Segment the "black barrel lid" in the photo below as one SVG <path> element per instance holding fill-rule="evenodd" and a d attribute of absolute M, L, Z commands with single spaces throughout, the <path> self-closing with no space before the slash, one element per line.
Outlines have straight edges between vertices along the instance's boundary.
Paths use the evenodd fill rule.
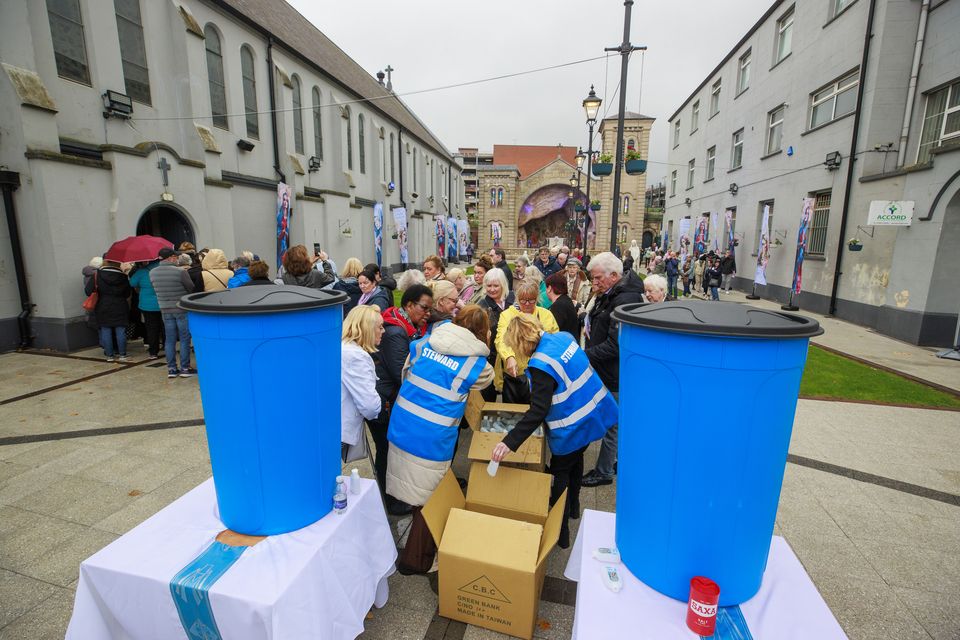
<path fill-rule="evenodd" d="M 344 304 L 348 299 L 347 294 L 341 291 L 321 290 L 292 285 L 254 285 L 216 291 L 190 294 L 182 297 L 178 305 L 181 309 L 202 313 L 225 314 L 250 314 L 305 310 Z"/>
<path fill-rule="evenodd" d="M 647 304 L 639 303 L 618 306 L 612 314 L 615 319 L 628 324 L 684 333 L 766 338 L 800 338 L 821 335 L 823 330 L 817 321 L 808 317 L 729 302 L 695 301 L 673 301 Z"/>

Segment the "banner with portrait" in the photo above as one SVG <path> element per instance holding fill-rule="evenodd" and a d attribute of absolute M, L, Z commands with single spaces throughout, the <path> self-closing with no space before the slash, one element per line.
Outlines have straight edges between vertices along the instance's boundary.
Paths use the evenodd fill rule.
<path fill-rule="evenodd" d="M 500 247 L 502 240 L 502 224 L 498 221 L 493 221 L 490 223 L 491 231 L 491 239 L 494 247 Z"/>
<path fill-rule="evenodd" d="M 701 215 L 698 219 L 694 235 L 693 253 L 694 257 L 706 253 L 709 231 L 709 216 Z"/>
<path fill-rule="evenodd" d="M 400 257 L 400 262 L 405 265 L 409 262 L 408 249 L 407 224 L 407 216 L 405 208 L 398 206 L 393 212 L 398 242 Z"/>
<path fill-rule="evenodd" d="M 276 234 L 277 240 L 276 249 L 276 258 L 277 270 L 281 267 L 283 258 L 289 246 L 289 225 L 291 212 L 292 188 L 285 183 L 279 182 L 277 186 L 277 198 L 276 219 L 277 229 Z"/>
<path fill-rule="evenodd" d="M 686 217 L 680 219 L 678 231 L 679 247 L 682 250 L 687 246 L 689 239 L 691 220 Z M 665 250 L 670 248 L 670 246 L 665 240 L 664 247 Z"/>
<path fill-rule="evenodd" d="M 458 234 L 459 238 L 458 247 L 461 256 L 466 256 L 469 243 L 469 225 L 468 221 L 464 219 L 460 219 L 458 222 Z"/>
<path fill-rule="evenodd" d="M 713 251 L 719 254 L 721 252 L 719 243 L 720 241 L 719 216 L 719 212 L 713 211 L 710 216 L 711 222 L 709 233 L 711 247 Z"/>
<path fill-rule="evenodd" d="M 801 291 L 802 275 L 802 269 L 806 251 L 810 224 L 812 219 L 815 199 L 811 197 L 803 199 L 801 218 L 799 227 L 794 271 L 792 283 L 792 290 L 795 294 L 799 295 Z"/>
<path fill-rule="evenodd" d="M 452 216 L 447 218 L 446 222 L 447 252 L 447 256 L 448 260 L 458 260 L 459 254 L 458 243 L 459 245 L 457 219 Z"/>
<path fill-rule="evenodd" d="M 735 249 L 735 239 L 733 221 L 733 210 L 728 208 L 725 212 L 725 217 L 727 232 L 727 248 L 732 254 Z"/>
<path fill-rule="evenodd" d="M 446 240 L 446 216 L 439 215 L 434 217 L 435 225 L 436 247 L 435 254 L 442 259 L 445 256 Z"/>
<path fill-rule="evenodd" d="M 769 222 L 769 205 L 765 204 L 763 207 L 761 229 L 757 257 L 755 277 L 755 285 L 766 285 L 765 271 L 769 258 L 770 243 Z"/>
<path fill-rule="evenodd" d="M 382 241 L 383 219 L 383 202 L 377 202 L 373 208 L 374 245 L 376 264 L 382 267 Z"/>

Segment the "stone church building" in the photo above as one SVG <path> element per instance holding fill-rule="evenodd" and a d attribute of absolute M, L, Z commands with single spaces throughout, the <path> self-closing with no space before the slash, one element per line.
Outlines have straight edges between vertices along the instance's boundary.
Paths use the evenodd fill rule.
<path fill-rule="evenodd" d="M 576 149 L 572 147 L 495 145 L 492 165 L 477 165 L 477 202 L 478 250 L 483 252 L 500 245 L 511 257 L 547 244 L 561 242 L 572 247 L 582 245 L 583 216 L 587 216 L 587 251 L 591 253 L 608 250 L 611 240 L 613 176 L 593 177 L 590 187 L 590 200 L 600 201 L 600 210 L 595 212 L 588 207 L 585 162 L 579 188 L 570 184 L 571 175 L 576 177 Z M 617 243 L 627 248 L 632 240 L 649 245 L 659 232 L 658 224 L 646 221 L 644 215 L 644 198 L 646 187 L 646 174 L 630 175 L 624 172 L 621 178 Z M 654 119 L 640 114 L 627 112 L 624 123 L 624 148 L 637 150 L 643 159 L 648 157 L 649 133 Z M 601 148 L 600 153 L 615 154 L 617 118 L 613 116 L 601 121 L 595 145 Z M 581 213 L 576 210 L 578 202 L 587 210 Z"/>
<path fill-rule="evenodd" d="M 0 351 L 23 345 L 68 350 L 96 343 L 84 320 L 81 269 L 118 239 L 145 233 L 223 250 L 230 259 L 247 249 L 263 257 L 276 275 L 278 182 L 291 186 L 290 244 L 320 245 L 341 267 L 348 256 L 374 262 L 374 205 L 383 204 L 383 265 L 400 264 L 399 239 L 407 238 L 411 264 L 434 252 L 434 216 L 465 218 L 461 169 L 445 146 L 389 88 L 354 61 L 292 7 L 281 0 L 4 0 L 0 5 L 0 177 L 7 224 L 0 224 Z M 407 231 L 398 233 L 393 210 L 406 209 Z"/>

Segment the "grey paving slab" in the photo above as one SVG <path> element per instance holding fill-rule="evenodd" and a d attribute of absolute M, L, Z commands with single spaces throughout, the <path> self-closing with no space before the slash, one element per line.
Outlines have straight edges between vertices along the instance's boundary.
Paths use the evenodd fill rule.
<path fill-rule="evenodd" d="M 960 590 L 960 549 L 949 552 L 933 550 L 902 538 L 897 540 L 885 541 L 855 539 L 851 541 L 888 585 L 946 594 L 955 597 Z"/>
<path fill-rule="evenodd" d="M 960 597 L 945 597 L 940 593 L 921 591 L 899 587 L 893 588 L 900 601 L 904 603 L 931 637 L 935 640 L 955 640 L 960 637 Z"/>
<path fill-rule="evenodd" d="M 429 577 L 425 576 L 405 576 L 395 573 L 388 578 L 390 593 L 390 605 L 405 609 L 411 609 L 427 611 L 432 614 L 437 608 L 437 596 L 431 589 Z"/>
<path fill-rule="evenodd" d="M 31 468 L 0 483 L 0 505 L 7 504 L 12 504 L 25 497 L 41 490 L 58 479 L 58 476 L 38 468 Z"/>
<path fill-rule="evenodd" d="M 873 640 L 884 639 L 909 640 L 932 640 L 930 636 L 911 611 L 897 596 L 893 589 L 881 581 L 867 581 L 852 577 L 825 575 L 818 578 L 816 584 L 829 607 L 851 640 Z"/>
<path fill-rule="evenodd" d="M 8 460 L 0 461 L 0 487 L 9 480 L 31 469 L 33 467 Z"/>
<path fill-rule="evenodd" d="M 89 526 L 120 510 L 133 501 L 127 489 L 111 484 L 76 476 L 61 476 L 57 480 L 40 491 L 25 497 L 13 504 L 22 509 L 71 521 Z"/>
<path fill-rule="evenodd" d="M 54 594 L 6 626 L 0 628 L 0 640 L 62 640 L 66 631 L 73 605 L 74 595 L 74 590 L 58 588 Z"/>
<path fill-rule="evenodd" d="M 50 548 L 44 553 L 24 564 L 22 572 L 26 575 L 65 587 L 71 585 L 77 578 L 81 562 L 94 553 L 115 540 L 117 536 L 113 534 L 88 527 L 56 546 Z"/>
<path fill-rule="evenodd" d="M 374 609 L 372 619 L 366 621 L 364 633 L 358 637 L 370 640 L 392 639 L 401 640 L 422 640 L 436 609 L 429 610 L 420 608 L 406 608 L 393 604 L 392 598 L 383 609 Z"/>
<path fill-rule="evenodd" d="M 796 533 L 786 528 L 786 539 L 815 583 L 824 577 L 835 576 L 854 579 L 866 582 L 883 582 L 883 578 L 864 553 L 849 539 L 844 536 L 823 535 L 809 532 Z"/>
<path fill-rule="evenodd" d="M 0 628 L 4 627 L 23 615 L 58 591 L 57 586 L 0 568 Z"/>
<path fill-rule="evenodd" d="M 165 483 L 190 466 L 174 460 L 160 460 L 121 452 L 114 455 L 96 465 L 79 472 L 77 476 L 125 487 L 127 491 L 136 490 L 143 492 L 149 492 Z"/>
<path fill-rule="evenodd" d="M 4 375 L 0 378 L 0 400 L 5 400 L 98 373 L 109 370 L 115 365 L 72 359 L 20 353 L 0 354 L 0 370 L 4 371 Z"/>
<path fill-rule="evenodd" d="M 5 530 L 0 539 L 0 567 L 21 573 L 28 573 L 26 567 L 35 559 L 60 548 L 74 538 L 89 530 L 88 527 L 60 519 L 11 507 L 3 508 L 3 517 L 8 520 L 3 525 Z"/>

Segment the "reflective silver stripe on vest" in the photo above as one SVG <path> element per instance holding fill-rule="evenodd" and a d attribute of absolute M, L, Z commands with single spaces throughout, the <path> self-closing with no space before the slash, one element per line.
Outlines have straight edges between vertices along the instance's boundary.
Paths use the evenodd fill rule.
<path fill-rule="evenodd" d="M 461 418 L 454 418 L 441 415 L 417 405 L 411 402 L 402 396 L 398 396 L 395 406 L 399 407 L 409 412 L 422 419 L 442 427 L 455 427 L 459 425 Z"/>
<path fill-rule="evenodd" d="M 472 370 L 472 369 L 479 358 L 478 356 L 473 356 L 468 358 L 457 374 L 452 383 L 451 388 L 452 392 L 457 392 L 463 382 Z"/>
<path fill-rule="evenodd" d="M 531 359 L 539 360 L 545 363 L 551 367 L 563 381 L 566 387 L 568 388 L 574 383 L 572 383 L 562 365 L 556 360 L 551 357 L 540 352 L 535 352 L 531 357 Z"/>
<path fill-rule="evenodd" d="M 455 390 L 447 389 L 421 377 L 410 371 L 404 381 L 410 383 L 429 393 L 433 394 L 444 399 L 455 402 L 461 402 L 467 399 L 467 394 L 458 394 Z M 454 387 L 456 388 L 457 384 L 454 380 Z"/>
<path fill-rule="evenodd" d="M 547 421 L 547 425 L 552 429 L 563 428 L 574 424 L 586 416 L 597 407 L 607 392 L 607 388 L 602 385 L 598 392 L 586 403 L 582 407 L 565 418 L 552 421 Z"/>
<path fill-rule="evenodd" d="M 581 388 L 589 381 L 593 373 L 592 369 L 588 365 L 584 371 L 573 383 L 568 385 L 564 391 L 554 395 L 551 401 L 555 404 L 558 404 L 564 401 Z"/>

